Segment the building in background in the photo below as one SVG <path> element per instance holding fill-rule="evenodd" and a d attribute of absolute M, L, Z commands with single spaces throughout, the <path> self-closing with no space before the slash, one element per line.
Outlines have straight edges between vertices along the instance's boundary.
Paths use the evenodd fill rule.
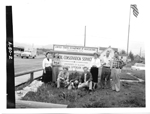
<path fill-rule="evenodd" d="M 49 49 L 41 48 L 37 48 L 37 55 L 45 55 L 47 53 L 45 52 L 52 51 L 53 51 L 53 49 Z"/>
<path fill-rule="evenodd" d="M 14 51 L 24 51 L 24 47 L 14 47 Z"/>
<path fill-rule="evenodd" d="M 19 47 L 14 47 L 14 55 L 16 56 L 20 56 L 23 51 L 24 51 L 24 47 L 20 47 L 18 46 Z"/>
<path fill-rule="evenodd" d="M 144 63 L 145 65 L 145 58 L 143 57 L 139 57 L 141 56 L 137 55 L 134 57 L 134 61 L 138 62 L 139 63 Z"/>

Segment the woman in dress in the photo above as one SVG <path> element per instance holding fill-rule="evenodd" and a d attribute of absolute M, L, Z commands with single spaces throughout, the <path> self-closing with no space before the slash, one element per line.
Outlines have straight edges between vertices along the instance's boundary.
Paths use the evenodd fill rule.
<path fill-rule="evenodd" d="M 51 52 L 47 52 L 46 55 L 46 59 L 45 57 L 42 63 L 43 70 L 43 74 L 42 81 L 45 83 L 52 82 L 52 53 Z"/>
<path fill-rule="evenodd" d="M 101 67 L 101 63 L 99 58 L 98 57 L 98 53 L 94 53 L 94 57 L 93 57 L 91 62 L 90 65 L 90 71 L 92 75 L 92 79 L 94 80 L 92 80 L 94 84 L 93 87 L 93 89 L 95 89 L 97 85 L 98 81 L 99 68 Z"/>
<path fill-rule="evenodd" d="M 54 53 L 53 60 L 53 69 L 52 67 L 53 71 L 53 77 L 52 75 L 53 79 L 53 83 L 54 81 L 56 84 L 59 72 L 59 69 L 61 65 L 60 64 L 60 57 L 58 53 Z"/>

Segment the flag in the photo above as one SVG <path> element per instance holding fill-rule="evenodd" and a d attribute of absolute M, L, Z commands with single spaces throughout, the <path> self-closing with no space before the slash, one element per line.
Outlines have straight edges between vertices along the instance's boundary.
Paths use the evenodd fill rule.
<path fill-rule="evenodd" d="M 133 14 L 136 18 L 138 16 L 139 12 L 136 4 L 132 4 L 131 7 L 133 10 Z"/>

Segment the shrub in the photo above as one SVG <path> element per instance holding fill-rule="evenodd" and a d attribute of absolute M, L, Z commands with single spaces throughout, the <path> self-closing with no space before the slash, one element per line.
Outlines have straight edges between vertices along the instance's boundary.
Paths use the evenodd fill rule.
<path fill-rule="evenodd" d="M 92 108 L 105 107 L 105 104 L 103 102 L 97 101 L 93 103 L 88 103 L 83 105 L 84 108 Z"/>

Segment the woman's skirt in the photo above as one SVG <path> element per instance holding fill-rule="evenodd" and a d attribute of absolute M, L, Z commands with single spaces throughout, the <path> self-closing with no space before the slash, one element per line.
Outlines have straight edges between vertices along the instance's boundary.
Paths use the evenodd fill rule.
<path fill-rule="evenodd" d="M 43 81 L 45 83 L 52 82 L 52 68 L 50 67 L 46 67 L 45 69 L 46 73 L 43 72 L 42 82 Z"/>
<path fill-rule="evenodd" d="M 52 81 L 55 82 L 56 82 L 58 77 L 59 71 L 59 67 L 57 66 L 55 66 L 51 69 L 53 69 L 52 76 Z"/>
<path fill-rule="evenodd" d="M 92 75 L 92 79 L 94 80 L 91 80 L 95 83 L 98 83 L 98 73 L 99 69 L 96 67 L 92 67 L 90 71 Z"/>

